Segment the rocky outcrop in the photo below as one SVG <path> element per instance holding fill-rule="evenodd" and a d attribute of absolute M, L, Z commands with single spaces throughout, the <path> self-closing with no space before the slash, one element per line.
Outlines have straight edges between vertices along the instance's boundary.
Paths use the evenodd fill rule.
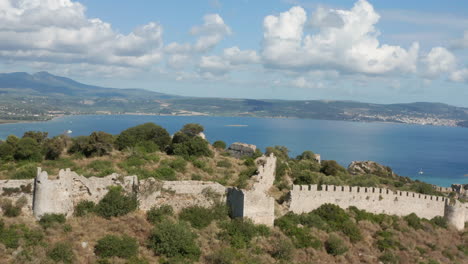
<path fill-rule="evenodd" d="M 233 217 L 244 217 L 250 219 L 257 224 L 263 224 L 269 226 L 273 226 L 275 216 L 274 211 L 274 198 L 269 195 L 269 190 L 272 186 L 275 178 L 276 162 L 276 157 L 272 154 L 269 156 L 262 156 L 256 160 L 257 168 L 257 175 L 252 176 L 249 190 L 244 189 L 232 188 L 228 189 L 228 194 L 227 201 Z"/>
<path fill-rule="evenodd" d="M 253 156 L 256 150 L 256 147 L 257 146 L 248 144 L 236 142 L 236 143 L 231 144 L 227 150 L 228 153 L 230 153 L 230 155 L 236 158 L 241 158 L 245 156 Z"/>
<path fill-rule="evenodd" d="M 468 184 L 453 184 L 451 185 L 452 191 L 454 191 L 459 197 L 464 198 L 468 198 Z"/>
<path fill-rule="evenodd" d="M 378 175 L 379 176 L 394 178 L 398 176 L 393 172 L 391 168 L 385 166 L 373 161 L 353 161 L 348 167 L 348 172 L 353 175 L 370 174 Z"/>

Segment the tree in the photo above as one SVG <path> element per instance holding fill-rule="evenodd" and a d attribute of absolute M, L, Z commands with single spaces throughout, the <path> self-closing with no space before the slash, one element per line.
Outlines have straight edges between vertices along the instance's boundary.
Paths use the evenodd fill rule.
<path fill-rule="evenodd" d="M 14 156 L 16 160 L 23 160 L 40 161 L 42 158 L 40 146 L 35 139 L 27 137 L 19 140 L 17 144 L 17 148 Z"/>
<path fill-rule="evenodd" d="M 296 159 L 301 160 L 315 160 L 315 154 L 311 151 L 305 151 L 300 155 L 298 155 Z"/>
<path fill-rule="evenodd" d="M 15 148 L 6 142 L 0 142 L 0 159 L 3 160 L 8 161 L 13 159 L 15 152 Z"/>
<path fill-rule="evenodd" d="M 45 159 L 52 160 L 59 158 L 62 152 L 65 147 L 64 141 L 57 137 L 55 137 L 51 139 L 47 139 L 44 144 L 44 149 Z"/>
<path fill-rule="evenodd" d="M 48 137 L 48 132 L 34 131 L 28 131 L 23 134 L 23 138 L 31 138 L 35 140 L 36 140 L 37 143 L 41 144 L 45 142 Z"/>
<path fill-rule="evenodd" d="M 132 211 L 136 210 L 138 206 L 138 202 L 135 195 L 127 195 L 123 193 L 123 189 L 119 186 L 120 187 L 111 187 L 107 194 L 101 200 L 96 207 L 96 213 L 101 216 L 108 219 L 112 217 L 122 216 Z"/>
<path fill-rule="evenodd" d="M 89 136 L 88 143 L 85 153 L 86 156 L 101 156 L 109 154 L 112 151 L 114 143 L 114 139 L 113 135 L 100 131 L 98 132 L 94 132 Z"/>
<path fill-rule="evenodd" d="M 160 150 L 165 150 L 167 146 L 169 146 L 171 139 L 170 135 L 167 130 L 153 123 L 147 123 L 129 128 L 121 132 L 117 138 L 115 143 L 118 149 L 121 150 L 131 147 L 135 147 L 139 143 L 144 143 L 148 141 L 153 142 L 157 144 Z"/>
<path fill-rule="evenodd" d="M 322 161 L 322 166 L 320 171 L 326 175 L 330 176 L 331 175 L 335 175 L 335 176 L 342 173 L 346 173 L 346 169 L 345 169 L 336 162 L 337 161 L 331 160 L 324 160 L 326 161 Z"/>
<path fill-rule="evenodd" d="M 213 152 L 209 149 L 209 143 L 205 140 L 199 137 L 195 137 L 191 138 L 186 141 L 180 143 L 176 143 L 171 146 L 171 150 L 172 154 L 181 156 L 186 157 L 194 156 L 196 157 L 205 156 L 209 157 L 213 156 Z"/>
<path fill-rule="evenodd" d="M 225 142 L 223 141 L 217 140 L 219 141 L 215 141 L 213 144 L 213 147 L 217 149 L 223 150 L 226 149 L 226 145 L 227 146 Z"/>
<path fill-rule="evenodd" d="M 190 137 L 192 137 L 196 136 L 202 132 L 204 131 L 204 127 L 199 124 L 194 123 L 190 123 L 185 125 L 184 126 L 180 131 Z"/>

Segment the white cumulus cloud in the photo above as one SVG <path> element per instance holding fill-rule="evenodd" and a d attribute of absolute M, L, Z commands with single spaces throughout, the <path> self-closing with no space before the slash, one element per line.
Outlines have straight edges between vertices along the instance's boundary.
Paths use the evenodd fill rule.
<path fill-rule="evenodd" d="M 453 72 L 450 76 L 450 80 L 456 82 L 468 82 L 468 68 L 464 68 Z"/>
<path fill-rule="evenodd" d="M 162 27 L 158 24 L 153 22 L 136 28 L 133 32 L 125 35 L 114 31 L 111 25 L 100 20 L 86 17 L 84 6 L 79 3 L 68 0 L 1 0 L 0 5 L 0 56 L 3 60 L 48 62 L 68 64 L 73 63 L 86 63 L 92 65 L 115 65 L 129 67 L 144 67 L 160 61 L 162 56 L 161 49 L 163 44 L 162 35 Z"/>
<path fill-rule="evenodd" d="M 199 36 L 197 41 L 194 46 L 195 51 L 205 52 L 210 50 L 216 46 L 225 36 L 231 34 L 231 30 L 224 22 L 221 16 L 217 14 L 210 14 L 203 16 L 204 24 L 200 26 L 196 26 L 191 29 L 191 34 Z"/>
<path fill-rule="evenodd" d="M 431 50 L 423 60 L 425 66 L 425 70 L 424 75 L 429 78 L 434 78 L 438 77 L 442 74 L 454 71 L 457 65 L 455 56 L 451 52 L 446 49 L 442 47 L 436 47 L 431 49 Z"/>
<path fill-rule="evenodd" d="M 264 33 L 262 57 L 267 67 L 298 70 L 329 69 L 343 72 L 373 74 L 383 74 L 396 71 L 403 72 L 415 72 L 418 58 L 419 45 L 415 43 L 407 50 L 401 47 L 382 44 L 378 41 L 379 31 L 374 27 L 380 17 L 366 0 L 359 0 L 351 10 L 327 9 L 322 8 L 317 10 L 310 22 L 318 32 L 314 34 L 305 34 L 304 30 L 307 22 L 307 15 L 304 9 L 297 6 L 276 16 L 272 15 L 268 16 L 264 19 Z"/>

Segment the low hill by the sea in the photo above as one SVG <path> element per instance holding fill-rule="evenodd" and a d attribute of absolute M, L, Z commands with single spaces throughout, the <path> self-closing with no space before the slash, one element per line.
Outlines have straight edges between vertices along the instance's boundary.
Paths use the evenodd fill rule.
<path fill-rule="evenodd" d="M 56 76 L 46 72 L 40 72 L 33 74 L 19 72 L 0 74 L 0 120 L 46 120 L 58 115 L 75 114 L 122 114 L 131 113 L 173 115 L 207 115 L 230 116 L 281 117 L 378 122 L 390 122 L 448 126 L 465 126 L 468 122 L 468 108 L 458 107 L 440 103 L 421 102 L 401 104 L 375 104 L 350 101 L 306 100 L 277 100 L 267 99 L 263 100 L 245 99 L 187 97 L 172 95 L 141 89 L 124 89 L 108 88 L 84 84 L 65 77 Z"/>

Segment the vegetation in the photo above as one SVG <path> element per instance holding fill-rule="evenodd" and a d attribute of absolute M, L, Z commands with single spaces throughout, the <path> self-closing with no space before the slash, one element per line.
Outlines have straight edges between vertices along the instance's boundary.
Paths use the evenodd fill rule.
<path fill-rule="evenodd" d="M 102 238 L 98 240 L 94 251 L 97 256 L 105 258 L 108 257 L 116 257 L 123 258 L 127 259 L 137 255 L 138 251 L 138 244 L 136 239 L 124 235 L 124 236 L 107 235 Z"/>
<path fill-rule="evenodd" d="M 95 208 L 96 213 L 100 216 L 107 218 L 115 217 L 124 215 L 132 211 L 136 210 L 138 206 L 138 202 L 135 195 L 130 195 L 124 193 L 121 187 L 111 187 L 106 195 L 100 201 Z"/>

